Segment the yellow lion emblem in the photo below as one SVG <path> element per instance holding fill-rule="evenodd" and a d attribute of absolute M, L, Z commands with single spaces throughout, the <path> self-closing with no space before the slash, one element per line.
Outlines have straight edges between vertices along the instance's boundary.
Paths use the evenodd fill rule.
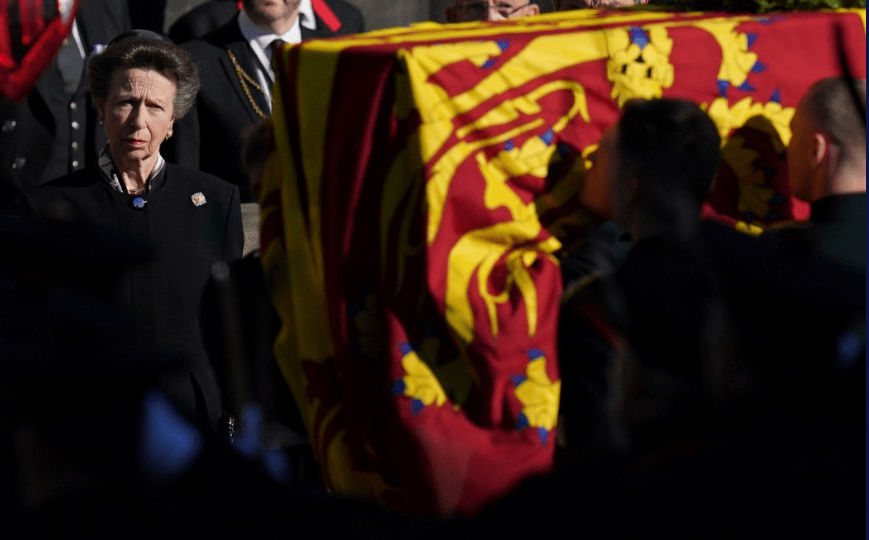
<path fill-rule="evenodd" d="M 674 79 L 674 67 L 668 60 L 673 47 L 673 40 L 669 37 L 665 28 L 661 26 L 656 26 L 646 29 L 635 26 L 627 30 L 622 29 L 605 32 L 609 59 L 606 65 L 607 77 L 613 84 L 611 97 L 617 100 L 619 108 L 631 99 L 639 98 L 650 99 L 661 97 L 663 89 L 672 86 Z"/>

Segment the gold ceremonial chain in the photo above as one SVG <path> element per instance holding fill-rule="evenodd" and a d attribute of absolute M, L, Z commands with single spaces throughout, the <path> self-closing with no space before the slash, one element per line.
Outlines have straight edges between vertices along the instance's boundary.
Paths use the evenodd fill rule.
<path fill-rule="evenodd" d="M 246 72 L 239 65 L 235 56 L 231 50 L 227 50 L 227 52 L 236 72 L 238 78 L 245 94 L 250 104 L 257 115 L 263 119 L 268 119 L 268 116 L 264 114 L 262 110 L 258 107 L 253 98 L 247 83 L 249 83 L 257 90 L 265 96 L 265 93 L 262 87 Z"/>

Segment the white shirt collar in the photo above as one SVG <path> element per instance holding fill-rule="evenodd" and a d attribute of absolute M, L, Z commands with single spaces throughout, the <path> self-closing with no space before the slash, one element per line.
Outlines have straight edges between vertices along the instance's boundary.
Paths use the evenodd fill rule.
<path fill-rule="evenodd" d="M 310 30 L 316 30 L 316 19 L 311 0 L 300 0 L 299 7 L 299 12 L 301 21 L 301 25 Z"/>
<path fill-rule="evenodd" d="M 242 8 L 238 22 L 240 30 L 242 34 L 248 42 L 256 41 L 260 48 L 264 50 L 275 38 L 279 38 L 288 43 L 297 43 L 301 42 L 301 36 L 300 25 L 310 30 L 316 30 L 316 20 L 312 5 L 311 0 L 300 0 L 299 7 L 299 15 L 291 28 L 285 34 L 281 35 L 275 34 L 256 25 L 250 18 Z"/>
<path fill-rule="evenodd" d="M 254 55 L 258 59 L 259 67 L 256 74 L 258 82 L 267 101 L 271 102 L 271 85 L 276 79 L 272 68 L 269 47 L 275 39 L 281 39 L 288 43 L 301 43 L 301 33 L 300 24 L 310 29 L 315 29 L 316 23 L 311 0 L 301 0 L 299 4 L 299 15 L 290 29 L 284 35 L 278 35 L 256 25 L 242 8 L 237 23 L 244 38 L 248 43 Z"/>

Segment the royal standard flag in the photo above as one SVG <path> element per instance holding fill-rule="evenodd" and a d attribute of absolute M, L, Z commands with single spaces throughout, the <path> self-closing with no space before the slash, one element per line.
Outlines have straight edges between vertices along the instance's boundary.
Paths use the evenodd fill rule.
<path fill-rule="evenodd" d="M 716 122 L 724 138 L 722 170 L 704 212 L 747 228 L 805 216 L 808 208 L 789 196 L 783 155 L 795 106 L 813 81 L 841 73 L 840 49 L 853 74 L 865 77 L 865 11 L 750 15 L 584 10 L 497 23 L 425 24 L 285 47 L 275 59 L 274 149 L 269 155 L 261 198 L 263 263 L 282 329 L 274 347 L 280 367 L 297 401 L 326 484 L 334 492 L 371 498 L 392 509 L 472 513 L 528 477 L 549 471 L 553 463 L 560 384 L 555 346 L 561 282 L 556 252 L 591 221 L 608 217 L 607 187 L 585 182 L 586 158 L 627 101 L 636 98 L 679 97 L 699 102 Z"/>

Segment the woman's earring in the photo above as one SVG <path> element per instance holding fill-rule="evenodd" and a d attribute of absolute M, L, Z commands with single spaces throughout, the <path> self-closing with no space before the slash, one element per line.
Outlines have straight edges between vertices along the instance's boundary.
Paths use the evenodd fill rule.
<path fill-rule="evenodd" d="M 170 140 L 168 139 L 172 137 L 173 131 L 170 129 L 167 133 L 165 139 L 166 140 Z"/>

